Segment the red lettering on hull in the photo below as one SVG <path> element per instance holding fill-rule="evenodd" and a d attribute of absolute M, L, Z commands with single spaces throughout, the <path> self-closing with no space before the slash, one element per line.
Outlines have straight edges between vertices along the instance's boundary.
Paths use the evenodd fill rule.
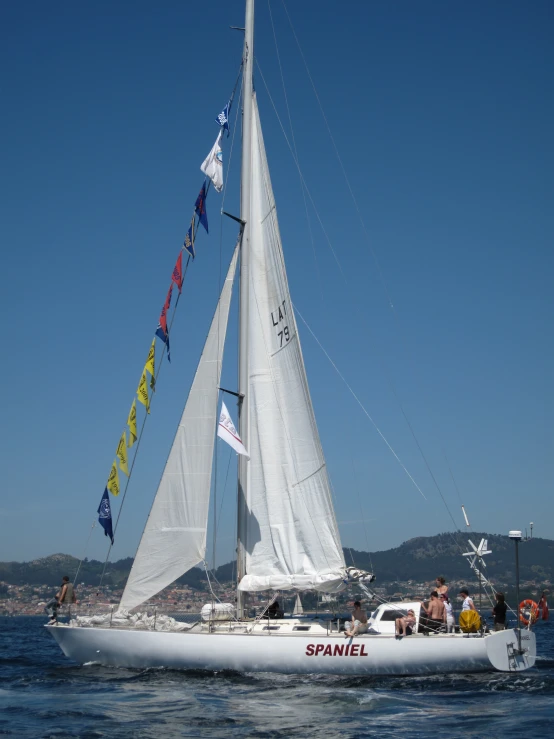
<path fill-rule="evenodd" d="M 351 656 L 356 657 L 361 656 L 365 657 L 370 656 L 366 650 L 366 644 L 362 643 L 362 644 L 357 643 L 357 644 L 348 645 L 341 644 L 329 645 L 319 644 L 308 644 L 306 648 L 305 655 L 308 656 Z"/>

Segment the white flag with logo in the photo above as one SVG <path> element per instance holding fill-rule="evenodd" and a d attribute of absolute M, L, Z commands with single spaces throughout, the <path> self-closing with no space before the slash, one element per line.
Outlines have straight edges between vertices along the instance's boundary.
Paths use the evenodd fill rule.
<path fill-rule="evenodd" d="M 201 171 L 210 178 L 217 192 L 220 192 L 223 187 L 223 173 L 222 154 L 221 143 L 222 131 L 220 131 L 216 141 L 210 152 L 204 161 L 201 166 Z"/>
<path fill-rule="evenodd" d="M 233 423 L 229 413 L 224 403 L 223 402 L 218 427 L 218 436 L 231 446 L 236 452 L 245 456 L 249 459 L 251 459 L 239 436 Z"/>

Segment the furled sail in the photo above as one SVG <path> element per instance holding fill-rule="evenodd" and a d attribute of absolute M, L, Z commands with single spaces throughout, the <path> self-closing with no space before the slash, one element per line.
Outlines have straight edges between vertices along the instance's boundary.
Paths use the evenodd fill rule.
<path fill-rule="evenodd" d="M 221 366 L 238 251 L 237 244 L 181 419 L 136 556 L 119 607 L 129 610 L 144 602 L 204 559 L 211 479 Z"/>
<path fill-rule="evenodd" d="M 248 464 L 244 522 L 240 536 L 245 552 L 245 574 L 238 587 L 244 591 L 258 591 L 268 589 L 313 589 L 333 591 L 341 588 L 346 577 L 344 559 L 331 498 L 330 487 L 310 396 L 296 323 L 289 292 L 273 193 L 268 168 L 256 99 L 254 96 L 252 136 L 252 173 L 251 196 L 248 359 L 249 365 L 248 438 L 243 440 L 252 458 Z"/>

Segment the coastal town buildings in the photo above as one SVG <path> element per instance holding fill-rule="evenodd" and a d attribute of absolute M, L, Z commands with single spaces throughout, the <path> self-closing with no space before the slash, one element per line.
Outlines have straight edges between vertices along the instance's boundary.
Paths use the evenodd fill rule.
<path fill-rule="evenodd" d="M 0 616 L 36 616 L 44 614 L 45 604 L 54 596 L 56 589 L 49 585 L 11 584 L 0 581 Z M 145 605 L 145 610 L 154 610 L 186 618 L 199 613 L 203 605 L 211 601 L 212 597 L 207 584 L 202 589 L 174 585 L 167 588 Z M 104 585 L 103 589 L 82 583 L 76 583 L 78 604 L 71 608 L 73 613 L 85 614 L 105 612 L 118 607 L 123 589 Z M 434 583 L 409 580 L 405 582 L 382 583 L 372 589 L 380 600 L 425 600 L 429 595 Z M 351 606 L 353 600 L 359 598 L 360 592 L 348 589 L 332 600 L 328 598 L 325 602 L 319 602 L 314 594 L 302 594 L 306 609 L 313 610 L 320 609 L 336 611 L 347 611 Z M 519 584 L 522 596 L 534 597 L 540 591 L 551 587 L 550 580 L 526 580 Z M 456 606 L 456 596 L 461 587 L 468 586 L 477 604 L 478 596 L 478 586 L 470 580 L 449 582 L 450 593 Z M 234 583 L 223 583 L 216 593 L 220 601 L 234 603 L 236 594 Z M 250 604 L 255 611 L 260 611 L 267 603 L 268 593 L 251 595 Z M 295 593 L 282 593 L 281 606 L 287 611 L 293 611 Z M 513 584 L 499 581 L 495 588 L 508 592 L 513 589 Z M 377 601 L 364 604 L 369 611 L 377 605 Z M 483 597 L 483 609 L 490 607 Z"/>

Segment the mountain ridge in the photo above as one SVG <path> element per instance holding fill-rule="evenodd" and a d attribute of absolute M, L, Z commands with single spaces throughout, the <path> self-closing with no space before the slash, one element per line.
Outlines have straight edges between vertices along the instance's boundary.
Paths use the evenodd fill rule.
<path fill-rule="evenodd" d="M 470 551 L 469 538 L 477 545 L 482 538 L 486 538 L 492 553 L 485 558 L 486 566 L 485 575 L 494 582 L 515 582 L 515 559 L 513 542 L 506 536 L 476 532 L 466 533 L 443 533 L 429 537 L 415 537 L 394 548 L 375 552 L 366 552 L 344 547 L 345 563 L 374 572 L 377 578 L 376 585 L 407 581 L 430 581 L 442 574 L 448 581 L 474 578 L 462 553 Z M 70 555 L 57 553 L 46 557 L 24 562 L 0 562 L 0 580 L 11 585 L 58 585 L 62 576 L 66 574 L 73 578 L 80 560 Z M 520 576 L 522 580 L 554 581 L 554 540 L 535 537 L 519 545 Z M 117 588 L 124 587 L 133 559 L 128 557 L 108 564 L 104 578 L 105 585 Z M 96 560 L 84 559 L 79 570 L 78 582 L 93 586 L 99 585 L 104 563 Z M 206 576 L 203 569 L 194 567 L 177 580 L 178 584 L 200 589 L 204 587 Z M 231 562 L 218 567 L 215 574 L 220 582 L 233 581 L 235 564 Z"/>

